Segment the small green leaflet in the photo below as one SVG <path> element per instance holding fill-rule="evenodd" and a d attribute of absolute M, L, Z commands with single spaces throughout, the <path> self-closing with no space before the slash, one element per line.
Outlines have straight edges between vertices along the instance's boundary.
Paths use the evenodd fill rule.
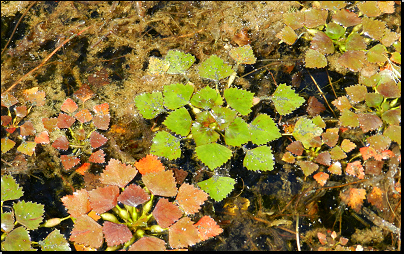
<path fill-rule="evenodd" d="M 223 130 L 229 126 L 231 122 L 235 119 L 237 113 L 233 110 L 219 106 L 217 106 L 213 108 L 212 107 L 211 114 L 215 120 L 220 130 Z"/>
<path fill-rule="evenodd" d="M 179 139 L 178 139 L 167 132 L 165 131 L 158 131 L 153 139 L 153 143 L 150 150 L 150 153 L 154 155 L 164 157 L 170 160 L 176 159 L 180 157 L 181 156 L 180 143 Z"/>
<path fill-rule="evenodd" d="M 14 204 L 13 207 L 15 214 L 16 221 L 23 225 L 29 230 L 34 230 L 38 228 L 43 219 L 44 209 L 44 205 L 31 202 L 20 201 L 20 202 Z"/>
<path fill-rule="evenodd" d="M 226 147 L 222 145 L 215 143 L 209 143 L 211 144 L 200 145 L 202 146 L 197 146 L 195 149 L 196 154 L 199 159 L 212 170 L 222 165 L 229 160 L 232 154 L 232 151 Z"/>
<path fill-rule="evenodd" d="M 193 92 L 194 88 L 191 84 L 184 85 L 180 83 L 175 83 L 177 84 L 173 84 L 165 86 L 164 87 L 164 104 L 166 108 L 173 110 L 182 106 L 186 104 L 188 104 Z"/>
<path fill-rule="evenodd" d="M 292 135 L 296 138 L 294 139 L 301 141 L 303 145 L 305 148 L 309 148 L 311 145 L 310 146 L 310 142 L 315 136 L 319 136 L 322 134 L 323 130 L 319 127 L 318 127 L 309 119 L 305 117 L 302 117 L 296 122 L 293 133 Z"/>
<path fill-rule="evenodd" d="M 190 54 L 186 54 L 180 51 L 176 50 L 169 50 L 165 58 L 165 60 L 169 62 L 170 63 L 169 67 L 167 71 L 168 74 L 180 74 L 185 73 L 185 71 L 189 69 L 195 61 L 195 57 L 194 56 Z"/>
<path fill-rule="evenodd" d="M 209 194 L 209 196 L 215 200 L 216 201 L 220 201 L 227 197 L 232 191 L 234 189 L 235 181 L 233 178 L 220 176 L 215 175 L 209 179 L 204 181 L 199 182 L 198 185 L 202 190 Z"/>
<path fill-rule="evenodd" d="M 1 177 L 1 202 L 9 200 L 12 200 L 19 199 L 23 194 L 22 188 L 18 185 L 13 177 L 9 175 L 4 175 L 2 176 Z"/>
<path fill-rule="evenodd" d="M 203 62 L 201 64 L 199 67 L 199 73 L 202 78 L 205 78 L 213 80 L 218 81 L 227 77 L 231 75 L 233 72 L 232 68 L 228 65 L 224 63 L 224 61 L 217 56 L 216 55 L 212 55 L 207 59 Z"/>
<path fill-rule="evenodd" d="M 255 144 L 259 145 L 266 144 L 266 143 L 277 139 L 281 137 L 279 130 L 276 125 L 272 118 L 265 114 L 258 114 L 258 115 L 250 124 L 250 129 L 251 141 Z"/>
<path fill-rule="evenodd" d="M 236 88 L 229 88 L 224 91 L 224 96 L 226 100 L 226 101 L 230 106 L 231 107 L 238 111 L 241 115 L 246 115 L 250 113 L 251 112 L 251 108 L 253 105 L 253 93 L 252 93 L 248 91 Z"/>
<path fill-rule="evenodd" d="M 228 145 L 236 146 L 240 146 L 243 144 L 247 143 L 250 139 L 250 135 L 248 125 L 244 120 L 239 117 L 236 117 L 235 119 L 229 126 L 225 131 L 225 143 Z"/>
<path fill-rule="evenodd" d="M 272 171 L 274 168 L 274 162 L 273 160 L 274 158 L 270 147 L 266 146 L 262 146 L 249 150 L 248 150 L 244 159 L 243 164 L 248 170 L 252 170 L 257 171 L 257 170 L 264 171 Z"/>
<path fill-rule="evenodd" d="M 169 114 L 163 123 L 168 128 L 175 133 L 183 136 L 187 136 L 189 134 L 191 127 L 192 121 L 191 117 L 188 112 L 184 107 L 180 107 L 182 108 L 177 109 Z"/>
<path fill-rule="evenodd" d="M 135 104 L 140 112 L 144 118 L 148 119 L 152 119 L 162 112 L 164 111 L 163 104 L 163 97 L 161 92 L 154 92 L 152 93 L 144 93 L 137 96 L 136 96 L 135 100 Z"/>
<path fill-rule="evenodd" d="M 245 46 L 234 48 L 230 50 L 229 55 L 239 64 L 254 64 L 256 61 L 254 54 L 250 45 L 245 45 Z"/>
<path fill-rule="evenodd" d="M 218 133 L 214 130 L 208 127 L 204 127 L 201 123 L 197 122 L 194 122 L 191 130 L 192 136 L 197 146 L 198 146 L 214 142 L 220 137 L 219 133 Z"/>
<path fill-rule="evenodd" d="M 43 241 L 39 241 L 39 245 L 41 246 L 41 250 L 44 251 L 71 251 L 69 244 L 62 234 L 60 232 L 58 229 L 56 229 L 50 233 Z"/>
<path fill-rule="evenodd" d="M 8 234 L 4 241 L 2 241 L 2 247 L 1 245 L 2 250 L 7 251 L 34 251 L 36 250 L 32 248 L 29 234 L 27 230 L 24 227 L 20 226 L 15 229 Z"/>
<path fill-rule="evenodd" d="M 208 86 L 205 87 L 193 95 L 191 99 L 191 103 L 193 106 L 207 110 L 215 106 L 218 106 L 223 104 L 223 102 L 222 98 L 218 92 Z"/>
<path fill-rule="evenodd" d="M 292 112 L 299 107 L 305 102 L 304 98 L 303 98 L 299 96 L 292 90 L 290 86 L 288 86 L 285 84 L 280 84 L 272 96 L 272 100 L 274 104 L 276 109 L 280 115 L 286 115 Z"/>

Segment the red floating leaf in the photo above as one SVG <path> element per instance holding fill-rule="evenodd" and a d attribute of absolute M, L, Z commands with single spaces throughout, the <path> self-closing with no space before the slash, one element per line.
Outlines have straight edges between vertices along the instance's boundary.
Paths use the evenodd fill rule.
<path fill-rule="evenodd" d="M 101 69 L 93 74 L 88 76 L 88 81 L 91 86 L 96 89 L 100 88 L 110 83 L 108 79 L 108 73 L 106 69 L 104 68 Z"/>
<path fill-rule="evenodd" d="M 61 136 L 59 137 L 53 142 L 52 147 L 53 147 L 60 150 L 68 150 L 69 146 L 69 142 L 65 136 Z"/>
<path fill-rule="evenodd" d="M 105 154 L 103 150 L 99 150 L 91 154 L 91 156 L 89 158 L 89 162 L 98 163 L 104 163 L 105 161 Z"/>
<path fill-rule="evenodd" d="M 359 124 L 364 133 L 366 133 L 372 130 L 375 130 L 382 126 L 383 122 L 382 121 L 376 114 L 370 113 L 360 113 L 356 114 L 358 115 Z"/>
<path fill-rule="evenodd" d="M 342 25 L 346 27 L 355 26 L 361 23 L 361 18 L 358 17 L 358 14 L 355 13 L 345 9 L 340 10 L 336 11 L 332 18 L 335 22 Z"/>
<path fill-rule="evenodd" d="M 92 120 L 92 116 L 89 110 L 88 109 L 84 109 L 75 114 L 75 118 L 81 122 L 81 123 L 85 123 L 90 121 Z"/>
<path fill-rule="evenodd" d="M 166 250 L 165 245 L 165 241 L 162 240 L 158 238 L 151 236 L 145 236 L 141 238 L 132 245 L 130 247 L 128 250 L 129 251 L 162 251 Z"/>
<path fill-rule="evenodd" d="M 72 100 L 73 99 L 67 98 L 63 104 L 62 103 L 61 110 L 68 113 L 72 113 L 78 109 L 78 108 L 77 104 Z"/>
<path fill-rule="evenodd" d="M 315 162 L 326 166 L 330 166 L 331 162 L 331 156 L 329 152 L 327 151 L 321 153 L 316 157 Z"/>
<path fill-rule="evenodd" d="M 83 103 L 89 99 L 94 95 L 94 93 L 88 85 L 89 84 L 84 84 L 74 93 L 74 97 L 75 96 L 83 102 Z"/>
<path fill-rule="evenodd" d="M 27 142 L 22 142 L 20 146 L 17 148 L 17 152 L 18 151 L 29 156 L 32 156 L 35 151 L 36 143 L 32 141 L 25 141 Z"/>
<path fill-rule="evenodd" d="M 15 107 L 15 110 L 14 108 L 17 117 L 22 118 L 24 118 L 28 113 L 27 107 L 25 106 L 17 106 L 19 107 Z"/>
<path fill-rule="evenodd" d="M 397 98 L 401 97 L 401 89 L 395 84 L 394 80 L 390 80 L 390 81 L 383 83 L 377 86 L 377 91 L 382 95 L 387 98 Z"/>
<path fill-rule="evenodd" d="M 172 197 L 176 195 L 177 191 L 175 179 L 172 171 L 162 171 L 154 173 L 149 173 L 145 175 L 142 176 L 142 179 L 147 188 L 150 190 L 153 195 L 156 195 L 168 197 Z"/>
<path fill-rule="evenodd" d="M 76 243 L 85 245 L 94 248 L 100 248 L 103 242 L 103 237 L 102 226 L 95 221 L 87 215 L 83 215 L 78 217 L 74 223 L 74 227 L 71 233 L 70 240 Z"/>
<path fill-rule="evenodd" d="M 110 120 L 110 116 L 109 114 L 107 115 L 98 115 L 94 116 L 93 121 L 94 125 L 99 129 L 103 130 L 107 130 L 109 127 Z"/>
<path fill-rule="evenodd" d="M 6 93 L 1 95 L 1 106 L 9 108 L 19 102 L 18 101 L 13 95 L 12 95 L 8 93 Z"/>
<path fill-rule="evenodd" d="M 2 126 L 6 126 L 12 121 L 12 117 L 7 115 L 2 115 L 1 118 L 1 124 Z"/>
<path fill-rule="evenodd" d="M 25 96 L 26 100 L 30 101 L 33 104 L 31 105 L 42 106 L 45 104 L 45 92 L 41 91 L 38 91 L 38 87 L 33 87 L 35 88 L 28 89 L 23 92 Z"/>
<path fill-rule="evenodd" d="M 357 177 L 360 179 L 364 179 L 365 173 L 364 175 L 364 170 L 360 161 L 356 161 L 352 163 L 348 163 L 346 169 L 346 173 Z"/>
<path fill-rule="evenodd" d="M 308 101 L 308 106 L 306 110 L 307 112 L 310 116 L 314 116 L 318 115 L 324 111 L 325 111 L 325 109 L 324 105 L 320 102 L 319 102 L 317 98 L 313 96 L 311 96 Z"/>
<path fill-rule="evenodd" d="M 35 141 L 37 144 L 40 143 L 44 144 L 48 144 L 50 143 L 49 136 L 47 131 L 44 131 L 42 132 L 38 135 L 35 137 Z"/>
<path fill-rule="evenodd" d="M 68 209 L 68 213 L 73 217 L 76 218 L 89 212 L 91 209 L 89 201 L 89 197 L 88 193 L 85 189 L 81 189 L 81 190 L 76 191 L 71 195 L 67 195 L 61 198 L 61 200 L 66 208 Z"/>
<path fill-rule="evenodd" d="M 315 171 L 317 170 L 319 166 L 317 164 L 310 161 L 299 161 L 299 165 L 301 168 L 305 176 L 309 176 L 310 175 Z"/>
<path fill-rule="evenodd" d="M 383 161 L 369 160 L 368 160 L 364 163 L 365 169 L 366 176 L 367 175 L 380 175 L 382 172 L 382 170 L 384 163 Z"/>
<path fill-rule="evenodd" d="M 341 144 L 341 148 L 342 148 L 344 152 L 349 152 L 353 150 L 355 147 L 356 149 L 356 147 L 355 143 L 354 143 L 347 139 L 344 139 Z"/>
<path fill-rule="evenodd" d="M 341 163 L 337 161 L 338 162 L 334 162 L 328 169 L 328 171 L 332 173 L 337 175 L 341 175 L 342 173 L 341 167 Z"/>
<path fill-rule="evenodd" d="M 98 213 L 99 214 L 106 212 L 116 206 L 117 202 L 117 198 L 119 194 L 119 188 L 114 185 L 110 185 L 112 186 L 101 187 L 97 187 L 99 188 L 93 190 L 88 193 L 89 195 L 90 204 L 94 211 Z"/>
<path fill-rule="evenodd" d="M 80 159 L 74 156 L 70 155 L 61 155 L 60 157 L 63 167 L 64 165 L 65 170 L 68 170 L 80 163 Z"/>
<path fill-rule="evenodd" d="M 320 243 L 323 245 L 326 245 L 327 243 L 326 235 L 320 232 L 318 232 L 317 235 L 318 238 Z"/>
<path fill-rule="evenodd" d="M 298 156 L 301 156 L 303 154 L 304 148 L 301 142 L 302 141 L 295 141 L 293 142 L 286 147 L 287 150 L 294 154 Z"/>
<path fill-rule="evenodd" d="M 354 72 L 357 72 L 361 70 L 363 66 L 366 61 L 366 56 L 364 51 L 354 50 L 347 50 L 338 60 L 339 64 L 340 64 L 345 67 Z"/>
<path fill-rule="evenodd" d="M 26 122 L 22 125 L 20 127 L 20 135 L 23 136 L 28 136 L 35 135 L 35 130 L 33 125 L 32 122 L 28 121 Z"/>
<path fill-rule="evenodd" d="M 375 206 L 380 210 L 383 211 L 384 207 L 385 207 L 383 203 L 383 191 L 379 188 L 374 186 L 371 192 L 368 196 L 368 198 L 367 198 L 370 203 Z"/>
<path fill-rule="evenodd" d="M 47 132 L 51 132 L 57 128 L 58 119 L 56 118 L 42 118 L 42 120 L 44 127 L 49 131 Z"/>
<path fill-rule="evenodd" d="M 123 192 L 119 195 L 118 200 L 120 202 L 126 205 L 130 206 L 135 207 L 140 204 L 142 204 L 151 199 L 148 193 L 146 193 L 144 189 L 139 186 L 135 184 L 130 184 L 132 185 L 127 186 Z"/>
<path fill-rule="evenodd" d="M 343 192 L 340 193 L 340 197 L 342 201 L 346 203 L 353 209 L 358 213 L 363 204 L 363 200 L 366 199 L 366 190 L 364 189 L 351 188 L 347 191 Z"/>
<path fill-rule="evenodd" d="M 100 147 L 106 143 L 108 139 L 101 134 L 96 131 L 95 131 L 91 133 L 90 138 L 90 144 L 93 149 Z"/>
<path fill-rule="evenodd" d="M 127 226 L 123 224 L 119 224 L 108 221 L 105 221 L 103 225 L 103 229 L 102 230 L 104 234 L 107 245 L 108 246 L 113 246 L 117 245 L 122 244 L 128 241 L 132 238 L 132 234 L 128 227 Z"/>
<path fill-rule="evenodd" d="M 88 171 L 89 168 L 90 170 L 91 164 L 87 162 L 85 163 L 84 163 L 77 169 L 75 171 L 80 174 L 83 175 Z"/>
<path fill-rule="evenodd" d="M 186 177 L 188 174 L 188 172 L 184 170 L 175 168 L 173 167 L 174 168 L 170 168 L 174 173 L 174 174 L 177 184 L 181 185 L 184 181 Z"/>
<path fill-rule="evenodd" d="M 322 172 L 318 172 L 317 174 L 313 175 L 313 178 L 322 186 L 324 186 L 327 181 L 329 177 L 329 174 Z"/>
<path fill-rule="evenodd" d="M 158 224 L 159 225 L 163 228 L 167 228 L 173 224 L 175 222 L 182 217 L 183 213 L 179 207 L 171 202 L 164 198 L 159 199 L 159 200 L 152 213 Z"/>
<path fill-rule="evenodd" d="M 138 169 L 141 174 L 144 175 L 148 173 L 164 171 L 166 169 L 165 168 L 161 162 L 156 156 L 148 154 L 148 155 L 140 160 L 136 162 L 135 162 L 134 166 Z"/>
<path fill-rule="evenodd" d="M 337 144 L 339 136 L 338 134 L 339 128 L 328 128 L 325 133 L 322 133 L 322 138 L 323 142 L 329 146 L 329 147 L 333 147 Z"/>
<path fill-rule="evenodd" d="M 180 186 L 180 187 L 177 194 L 176 201 L 181 208 L 183 209 L 186 214 L 192 214 L 197 213 L 200 208 L 201 205 L 207 200 L 208 196 L 205 192 L 191 185 L 185 183 Z"/>
<path fill-rule="evenodd" d="M 313 38 L 312 39 L 310 48 L 314 50 L 318 51 L 322 54 L 330 54 L 334 53 L 334 46 L 332 41 L 325 33 L 321 31 L 317 31 Z"/>
<path fill-rule="evenodd" d="M 191 246 L 201 241 L 201 240 L 198 235 L 198 231 L 195 225 L 194 225 L 189 217 L 184 217 L 174 224 L 169 228 L 169 243 L 172 248 L 185 248 L 189 246 Z"/>
<path fill-rule="evenodd" d="M 107 103 L 102 103 L 104 104 L 97 105 L 96 104 L 93 108 L 97 115 L 109 115 L 109 104 Z"/>
<path fill-rule="evenodd" d="M 63 113 L 60 113 L 57 120 L 57 127 L 60 128 L 70 128 L 70 127 L 76 120 L 76 119 L 70 116 Z"/>
<path fill-rule="evenodd" d="M 204 216 L 194 225 L 197 227 L 199 234 L 198 234 L 201 240 L 204 241 L 210 238 L 210 237 L 214 237 L 222 233 L 223 231 L 223 229 L 218 226 L 216 222 L 209 216 Z"/>
<path fill-rule="evenodd" d="M 133 166 L 122 163 L 118 160 L 114 159 L 111 159 L 102 174 L 100 179 L 102 183 L 107 184 L 115 185 L 120 187 L 121 188 L 125 187 L 136 175 L 138 171 L 133 167 Z"/>

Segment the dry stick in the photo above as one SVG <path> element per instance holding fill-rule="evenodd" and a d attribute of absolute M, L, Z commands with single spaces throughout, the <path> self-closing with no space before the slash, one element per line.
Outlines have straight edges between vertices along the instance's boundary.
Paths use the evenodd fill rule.
<path fill-rule="evenodd" d="M 20 18 L 15 27 L 8 41 L 3 49 L 1 53 L 2 56 L 3 54 L 7 48 L 7 47 L 11 41 L 12 38 L 16 31 L 16 30 L 18 27 L 20 23 L 29 10 L 33 5 L 37 3 L 37 1 L 31 3 L 23 14 Z"/>
<path fill-rule="evenodd" d="M 85 28 L 78 33 L 73 35 L 67 39 L 60 45 L 50 54 L 43 60 L 43 62 L 26 74 L 18 80 L 6 90 L 2 93 L 2 95 L 6 93 L 12 89 L 18 84 L 25 78 L 29 75 L 31 74 L 44 65 L 54 54 L 68 42 L 75 37 L 81 34 L 85 31 L 89 29 L 92 25 L 86 28 Z"/>
<path fill-rule="evenodd" d="M 336 117 L 337 118 L 336 114 L 335 113 L 332 109 L 328 102 L 328 101 L 325 96 L 321 89 L 320 88 L 317 83 L 308 70 L 307 71 L 309 74 L 314 83 L 318 89 L 320 94 L 321 94 L 325 101 L 327 105 L 333 114 L 335 118 Z"/>
<path fill-rule="evenodd" d="M 331 81 L 331 79 L 328 73 L 328 70 L 326 69 L 328 79 L 331 87 L 334 94 L 335 98 L 337 98 L 337 96 Z"/>

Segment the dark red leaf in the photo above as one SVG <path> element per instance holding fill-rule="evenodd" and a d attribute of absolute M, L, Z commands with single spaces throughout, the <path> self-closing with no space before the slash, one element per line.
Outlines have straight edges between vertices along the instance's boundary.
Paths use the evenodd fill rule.
<path fill-rule="evenodd" d="M 315 116 L 318 115 L 324 111 L 325 111 L 325 109 L 324 105 L 320 102 L 319 102 L 317 98 L 313 96 L 311 96 L 308 101 L 307 113 L 311 116 Z"/>
<path fill-rule="evenodd" d="M 110 116 L 109 114 L 107 115 L 98 115 L 94 116 L 93 121 L 94 125 L 99 129 L 103 130 L 107 130 L 109 127 L 110 120 Z"/>
<path fill-rule="evenodd" d="M 222 233 L 223 231 L 223 229 L 218 226 L 216 222 L 209 216 L 204 216 L 194 225 L 197 227 L 199 234 L 198 234 L 201 240 L 204 241 L 210 238 L 210 237 L 214 237 Z"/>
<path fill-rule="evenodd" d="M 91 206 L 96 213 L 100 214 L 106 212 L 116 206 L 117 202 L 117 198 L 119 194 L 119 188 L 114 185 L 110 185 L 112 186 L 100 187 L 89 192 L 89 198 Z"/>
<path fill-rule="evenodd" d="M 176 196 L 176 201 L 178 204 L 186 214 L 192 214 L 197 213 L 200 208 L 201 205 L 207 200 L 208 196 L 205 192 L 191 185 L 185 183 L 183 184 L 182 184 L 178 191 L 177 198 Z"/>
<path fill-rule="evenodd" d="M 63 104 L 62 103 L 61 110 L 68 113 L 73 113 L 76 109 L 77 111 L 78 106 L 77 105 L 72 99 L 68 98 L 67 98 Z"/>
<path fill-rule="evenodd" d="M 158 238 L 151 236 L 145 236 L 141 238 L 133 244 L 132 244 L 128 250 L 129 251 L 162 251 L 166 250 L 165 245 L 165 241 L 162 240 Z"/>
<path fill-rule="evenodd" d="M 189 217 L 184 217 L 174 224 L 169 228 L 169 243 L 172 248 L 185 248 L 189 246 L 191 246 L 201 241 L 201 240 L 198 235 L 198 231 L 195 225 L 194 225 Z"/>
<path fill-rule="evenodd" d="M 88 76 L 88 81 L 91 86 L 95 89 L 101 88 L 101 87 L 110 83 L 108 79 L 108 73 L 106 69 L 104 68 L 103 68 L 99 71 L 98 71 L 93 74 Z"/>
<path fill-rule="evenodd" d="M 64 165 L 65 170 L 68 170 L 80 163 L 80 159 L 71 155 L 61 155 L 60 157 L 63 167 Z"/>
<path fill-rule="evenodd" d="M 163 228 L 166 228 L 170 226 L 180 218 L 183 214 L 183 213 L 179 207 L 171 202 L 164 198 L 160 198 L 153 211 L 153 216 L 156 220 L 159 225 Z"/>
<path fill-rule="evenodd" d="M 316 162 L 323 165 L 328 166 L 330 166 L 331 162 L 331 156 L 329 152 L 327 151 L 321 153 L 316 157 L 315 162 Z"/>
<path fill-rule="evenodd" d="M 69 142 L 65 136 L 61 136 L 59 137 L 53 142 L 52 147 L 56 148 L 57 149 L 64 150 L 68 150 L 69 146 Z"/>
<path fill-rule="evenodd" d="M 76 191 L 71 195 L 67 195 L 61 198 L 61 200 L 66 208 L 67 208 L 69 213 L 72 217 L 76 218 L 89 212 L 91 209 L 89 201 L 89 197 L 88 193 L 85 189 L 81 189 L 81 190 Z"/>
<path fill-rule="evenodd" d="M 293 142 L 286 147 L 287 150 L 294 154 L 298 156 L 301 156 L 303 154 L 304 148 L 301 142 L 302 141 L 295 141 Z"/>
<path fill-rule="evenodd" d="M 94 95 L 94 93 L 88 85 L 89 84 L 84 84 L 74 93 L 74 97 L 75 96 L 83 102 L 83 103 L 89 99 Z"/>
<path fill-rule="evenodd" d="M 118 202 L 120 202 L 126 205 L 130 206 L 135 207 L 140 204 L 142 204 L 149 200 L 150 200 L 150 195 L 146 193 L 144 189 L 139 186 L 135 184 L 130 184 L 132 185 L 127 186 L 124 191 L 120 194 L 118 198 Z"/>
<path fill-rule="evenodd" d="M 58 117 L 57 127 L 60 128 L 70 128 L 70 127 L 76 120 L 76 119 L 70 116 L 63 113 L 60 113 Z"/>
<path fill-rule="evenodd" d="M 145 175 L 142 176 L 142 179 L 147 188 L 150 190 L 153 195 L 156 195 L 168 197 L 172 197 L 176 195 L 177 191 L 175 179 L 172 171 L 162 171 L 154 173 L 149 173 Z"/>
<path fill-rule="evenodd" d="M 98 163 L 104 163 L 105 161 L 105 154 L 103 150 L 99 150 L 91 154 L 91 156 L 89 158 L 89 162 Z"/>
<path fill-rule="evenodd" d="M 90 138 L 90 144 L 93 149 L 97 148 L 103 145 L 107 142 L 108 139 L 101 134 L 96 131 L 95 131 L 91 133 Z"/>
<path fill-rule="evenodd" d="M 76 243 L 85 245 L 94 248 L 100 248 L 103 242 L 103 237 L 102 226 L 95 221 L 87 215 L 82 215 L 77 218 L 74 224 L 74 227 L 71 233 L 70 240 Z"/>
<path fill-rule="evenodd" d="M 103 225 L 103 231 L 107 245 L 108 246 L 113 246 L 117 245 L 122 244 L 128 241 L 132 238 L 132 234 L 128 227 L 127 226 L 123 224 L 119 224 L 108 221 L 105 221 Z"/>
<path fill-rule="evenodd" d="M 175 168 L 173 167 L 174 168 L 170 168 L 174 173 L 174 174 L 177 184 L 181 185 L 184 181 L 188 174 L 188 172 L 184 170 Z"/>
<path fill-rule="evenodd" d="M 116 185 L 122 188 L 126 186 L 136 175 L 138 171 L 133 167 L 133 166 L 122 163 L 118 160 L 114 159 L 111 159 L 102 174 L 100 179 L 102 183 Z"/>

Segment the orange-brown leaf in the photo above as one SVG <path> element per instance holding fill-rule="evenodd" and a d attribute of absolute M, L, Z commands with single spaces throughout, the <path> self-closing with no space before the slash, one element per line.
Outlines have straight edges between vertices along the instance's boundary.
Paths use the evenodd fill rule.
<path fill-rule="evenodd" d="M 102 226 L 95 221 L 87 215 L 82 215 L 77 218 L 75 222 L 74 227 L 71 233 L 70 240 L 76 243 L 85 245 L 94 248 L 100 248 L 103 242 L 103 237 Z"/>
<path fill-rule="evenodd" d="M 120 187 L 121 188 L 125 187 L 136 175 L 138 171 L 133 167 L 130 165 L 126 165 L 118 160 L 114 159 L 111 159 L 102 174 L 100 179 L 102 183 L 107 184 L 116 185 Z"/>
<path fill-rule="evenodd" d="M 130 184 L 132 185 L 127 186 L 123 192 L 119 195 L 118 200 L 120 202 L 126 205 L 133 206 L 131 207 L 136 207 L 137 205 L 142 204 L 149 200 L 150 200 L 150 195 L 146 193 L 144 189 L 139 186 L 135 184 Z"/>
<path fill-rule="evenodd" d="M 137 169 L 143 175 L 147 174 L 147 173 L 164 171 L 165 169 L 163 165 L 157 157 L 158 156 L 150 155 L 150 154 L 138 161 L 134 164 Z"/>
<path fill-rule="evenodd" d="M 360 161 L 356 161 L 352 163 L 348 163 L 346 169 L 346 173 L 347 173 L 354 176 L 358 177 L 360 179 L 364 179 L 365 173 L 364 174 L 364 169 Z"/>
<path fill-rule="evenodd" d="M 153 195 L 156 195 L 168 197 L 172 197 L 176 195 L 177 191 L 175 179 L 172 171 L 162 171 L 154 173 L 149 173 L 145 175 L 142 176 L 142 179 L 147 188 L 150 190 Z"/>
<path fill-rule="evenodd" d="M 99 214 L 106 212 L 114 207 L 117 203 L 117 198 L 119 194 L 119 188 L 114 185 L 110 185 L 112 186 L 101 187 L 97 187 L 99 188 L 93 190 L 88 193 L 89 195 L 90 204 L 94 211 L 98 213 Z"/>
<path fill-rule="evenodd" d="M 383 202 L 383 191 L 379 188 L 374 186 L 371 192 L 368 196 L 368 200 L 371 204 L 375 206 L 380 210 L 382 211 L 384 207 Z"/>
<path fill-rule="evenodd" d="M 191 246 L 201 241 L 201 240 L 198 235 L 198 231 L 195 225 L 194 225 L 189 217 L 184 217 L 174 224 L 169 228 L 169 243 L 172 248 L 185 248 L 189 246 Z"/>
<path fill-rule="evenodd" d="M 363 204 L 363 200 L 366 199 L 366 190 L 364 189 L 350 188 L 350 189 L 344 192 L 341 192 L 340 195 L 341 200 L 346 203 L 353 209 L 358 213 Z"/>
<path fill-rule="evenodd" d="M 71 195 L 67 195 L 61 198 L 61 200 L 66 208 L 67 208 L 69 213 L 72 217 L 76 218 L 84 214 L 85 214 L 91 210 L 88 193 L 85 189 L 82 189 L 75 192 Z"/>
<path fill-rule="evenodd" d="M 132 238 L 132 234 L 128 227 L 127 226 L 123 224 L 119 224 L 108 221 L 105 221 L 103 225 L 103 231 L 107 245 L 108 246 L 113 246 L 117 245 L 122 244 L 128 241 Z"/>
<path fill-rule="evenodd" d="M 191 185 L 184 183 L 183 183 L 180 188 L 179 187 L 177 198 L 176 196 L 176 201 L 181 208 L 183 209 L 186 214 L 192 214 L 197 213 L 200 208 L 201 205 L 207 200 L 208 196 L 205 192 Z"/>
<path fill-rule="evenodd" d="M 68 98 L 67 98 L 63 104 L 62 103 L 61 110 L 68 113 L 73 113 L 76 109 L 77 111 L 78 106 L 77 105 L 72 99 Z"/>
<path fill-rule="evenodd" d="M 199 232 L 199 234 L 198 234 L 202 241 L 204 241 L 210 238 L 210 237 L 214 237 L 222 233 L 223 231 L 223 229 L 209 216 L 203 216 L 195 225 L 197 228 Z"/>
<path fill-rule="evenodd" d="M 145 236 L 137 240 L 133 245 L 132 244 L 128 250 L 129 251 L 162 251 L 166 250 L 165 245 L 165 241 L 162 240 L 156 237 L 150 236 Z"/>
<path fill-rule="evenodd" d="M 183 214 L 183 213 L 179 207 L 173 203 L 168 201 L 168 199 L 162 198 L 161 197 L 155 207 L 155 208 L 152 213 L 157 222 L 162 228 L 166 228 L 170 226 L 180 218 Z"/>
<path fill-rule="evenodd" d="M 329 177 L 329 174 L 323 172 L 319 172 L 312 177 L 322 186 L 324 186 L 327 181 Z"/>

